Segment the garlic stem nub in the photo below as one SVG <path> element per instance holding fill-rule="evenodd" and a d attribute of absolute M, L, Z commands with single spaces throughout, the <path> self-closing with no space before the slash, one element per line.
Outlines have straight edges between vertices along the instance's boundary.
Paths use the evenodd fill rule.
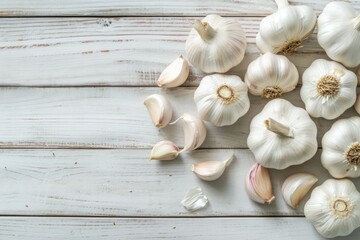
<path fill-rule="evenodd" d="M 216 35 L 216 32 L 208 23 L 200 21 L 201 20 L 197 20 L 199 19 L 195 20 L 194 28 L 199 34 L 204 41 L 208 42 L 212 40 Z"/>
<path fill-rule="evenodd" d="M 268 130 L 273 132 L 279 135 L 281 135 L 287 137 L 294 138 L 293 130 L 289 127 L 275 120 L 270 117 L 266 120 L 265 121 L 265 125 Z"/>

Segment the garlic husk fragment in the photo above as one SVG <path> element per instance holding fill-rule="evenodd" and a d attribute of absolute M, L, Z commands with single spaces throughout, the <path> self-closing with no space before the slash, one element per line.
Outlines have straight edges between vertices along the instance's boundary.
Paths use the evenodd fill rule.
<path fill-rule="evenodd" d="M 250 132 L 247 141 L 247 145 L 254 155 L 257 162 L 263 166 L 269 168 L 284 169 L 292 165 L 299 165 L 311 159 L 317 151 L 317 128 L 307 112 L 303 108 L 296 107 L 286 100 L 278 98 L 268 102 L 260 113 L 253 118 L 250 125 Z"/>
<path fill-rule="evenodd" d="M 177 87 L 181 85 L 185 82 L 188 77 L 189 73 L 189 65 L 186 59 L 181 55 L 180 56 L 164 69 L 159 78 L 157 81 L 157 85 L 160 87 L 167 88 L 172 88 Z"/>
<path fill-rule="evenodd" d="M 172 160 L 176 158 L 179 154 L 180 150 L 179 149 L 173 142 L 165 140 L 165 141 L 158 142 L 152 149 L 150 159 L 153 160 Z"/>
<path fill-rule="evenodd" d="M 298 173 L 290 176 L 285 180 L 282 186 L 282 195 L 286 203 L 293 208 L 297 208 L 299 204 L 312 187 L 318 180 L 317 178 L 310 174 L 304 173 Z"/>
<path fill-rule="evenodd" d="M 162 128 L 168 125 L 171 120 L 172 116 L 172 107 L 170 103 L 164 96 L 157 94 L 152 94 L 145 99 L 144 103 L 147 108 L 152 120 L 154 124 L 157 128 Z"/>
<path fill-rule="evenodd" d="M 248 90 L 246 84 L 242 81 L 240 77 L 234 75 L 215 74 L 209 75 L 203 78 L 199 86 L 195 91 L 194 98 L 200 117 L 206 121 L 210 121 L 216 126 L 224 126 L 233 124 L 241 117 L 247 113 L 250 107 L 250 103 L 247 92 Z"/>
<path fill-rule="evenodd" d="M 277 55 L 270 52 L 267 52 L 249 64 L 245 77 L 245 81 L 248 86 L 250 93 L 254 95 L 262 96 L 266 98 L 273 98 L 280 97 L 284 93 L 294 90 L 298 82 L 299 76 L 297 69 L 294 64 L 289 61 L 285 56 Z"/>
<path fill-rule="evenodd" d="M 229 18 L 224 18 L 217 15 L 208 15 L 201 21 L 197 19 L 188 37 L 185 48 L 188 59 L 195 67 L 199 68 L 206 73 L 211 73 L 215 72 L 222 73 L 226 72 L 241 62 L 244 57 L 247 43 L 245 33 L 242 28 L 240 23 L 237 20 Z"/>
<path fill-rule="evenodd" d="M 360 177 L 360 117 L 355 116 L 347 119 L 342 119 L 335 122 L 332 126 L 329 131 L 324 134 L 322 141 L 322 147 L 321 162 L 324 168 L 326 168 L 333 177 L 338 178 L 350 177 L 355 178 Z"/>
<path fill-rule="evenodd" d="M 303 5 L 291 6 L 289 5 L 287 0 L 274 0 L 278 6 L 278 10 L 274 13 L 266 17 L 261 21 L 259 33 L 257 34 L 256 43 L 261 52 L 281 53 L 285 54 L 294 52 L 297 48 L 301 47 L 302 43 L 313 31 L 316 25 L 316 15 L 312 8 Z"/>
<path fill-rule="evenodd" d="M 216 180 L 221 177 L 226 168 L 226 167 L 230 165 L 234 157 L 233 153 L 229 158 L 223 161 L 207 161 L 193 164 L 191 170 L 200 178 L 206 181 L 212 181 Z"/>
<path fill-rule="evenodd" d="M 313 190 L 310 199 L 305 203 L 304 212 L 306 218 L 316 229 L 321 235 L 327 238 L 332 238 L 338 236 L 347 236 L 354 230 L 360 226 L 360 194 L 353 183 L 349 180 L 345 179 L 343 180 L 328 179 L 324 183 Z"/>
<path fill-rule="evenodd" d="M 320 45 L 326 52 L 329 57 L 334 60 L 341 63 L 347 67 L 355 67 L 360 64 L 360 16 L 351 5 L 350 3 L 338 1 L 334 1 L 327 4 L 318 19 L 318 33 L 317 37 Z"/>
<path fill-rule="evenodd" d="M 195 211 L 205 207 L 206 206 L 208 202 L 208 198 L 205 196 L 200 187 L 199 187 L 189 190 L 184 198 L 181 202 L 185 209 L 189 211 Z"/>
<path fill-rule="evenodd" d="M 171 123 L 170 122 L 171 125 L 176 123 L 180 121 L 182 121 L 182 125 L 184 134 L 184 148 L 180 151 L 191 151 L 196 149 L 201 146 L 204 141 L 205 140 L 207 131 L 204 122 L 199 118 L 195 116 L 185 113 L 183 115 L 178 118 L 178 119 Z"/>
<path fill-rule="evenodd" d="M 300 93 L 302 101 L 305 103 L 305 107 L 308 113 L 313 117 L 322 117 L 329 120 L 337 118 L 349 108 L 354 105 L 356 98 L 357 77 L 353 72 L 348 70 L 339 63 L 322 59 L 317 59 L 312 63 L 310 67 L 305 70 L 302 77 L 303 84 Z"/>
<path fill-rule="evenodd" d="M 272 192 L 272 186 L 270 176 L 267 168 L 263 167 L 260 164 L 256 163 L 251 167 L 246 177 L 246 191 L 250 199 L 259 203 L 266 204 L 271 204 L 275 199 L 275 197 Z"/>

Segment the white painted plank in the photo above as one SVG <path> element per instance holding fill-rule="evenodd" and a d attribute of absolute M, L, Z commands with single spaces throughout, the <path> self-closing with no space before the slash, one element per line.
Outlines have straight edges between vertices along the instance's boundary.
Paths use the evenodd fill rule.
<path fill-rule="evenodd" d="M 255 16 L 268 14 L 276 10 L 276 6 L 274 1 L 268 0 L 199 0 L 180 0 L 176 1 L 166 0 L 159 0 L 155 1 L 149 0 L 105 0 L 63 0 L 59 1 L 47 0 L 2 0 L 0 3 L 0 15 L 3 16 L 91 16 L 123 16 L 121 15 L 130 16 L 202 16 L 208 14 L 216 14 L 236 16 L 243 15 Z M 329 0 L 321 0 L 317 1 L 311 0 L 290 0 L 289 2 L 294 5 L 305 4 L 313 7 L 317 12 L 321 11 Z M 360 9 L 358 0 L 350 0 L 353 6 Z"/>
<path fill-rule="evenodd" d="M 173 161 L 164 162 L 152 161 L 148 159 L 151 150 L 128 149 L 116 150 L 7 150 L 0 150 L 0 215 L 35 215 L 128 216 L 258 216 L 288 216 L 303 215 L 303 205 L 309 197 L 295 210 L 287 206 L 281 196 L 280 190 L 282 184 L 286 177 L 293 173 L 300 172 L 307 172 L 313 174 L 319 178 L 318 185 L 331 176 L 321 165 L 319 152 L 313 159 L 302 165 L 290 167 L 286 171 L 270 170 L 276 200 L 273 205 L 262 205 L 251 201 L 245 193 L 245 175 L 255 161 L 252 154 L 249 150 L 236 150 L 234 161 L 219 180 L 212 182 L 205 182 L 196 177 L 190 170 L 192 163 L 208 160 L 223 160 L 231 154 L 233 150 L 199 150 L 189 154 L 182 154 L 180 158 Z M 207 208 L 190 214 L 179 204 L 188 190 L 200 186 L 209 199 L 210 203 Z M 360 179 L 354 179 L 356 186 L 360 191 Z"/>
<path fill-rule="evenodd" d="M 180 54 L 184 54 L 185 41 L 195 18 L 155 17 L 157 18 L 111 18 L 107 19 L 99 18 L 0 18 L 0 41 L 0 86 L 139 86 L 156 86 L 156 81 L 163 69 Z M 256 17 L 243 17 L 238 19 L 244 27 L 247 35 L 248 46 L 246 56 L 240 65 L 232 69 L 230 73 L 244 76 L 249 63 L 260 55 L 254 42 L 261 18 Z M 312 34 L 309 39 L 304 42 L 304 47 L 299 49 L 299 53 L 289 56 L 290 60 L 298 67 L 300 74 L 317 58 L 326 58 L 325 54 L 318 44 L 316 38 L 316 34 Z M 190 77 L 184 86 L 197 86 L 204 73 L 192 67 Z"/>
<path fill-rule="evenodd" d="M 58 240 L 68 239 L 77 240 L 83 239 L 92 240 L 96 240 L 100 239 L 104 240 L 125 239 L 127 240 L 152 239 L 219 240 L 220 239 L 235 240 L 242 239 L 247 240 L 252 239 L 305 240 L 303 239 L 316 240 L 324 240 L 305 218 L 196 218 L 192 219 L 172 218 L 77 218 L 20 217 L 0 217 L 0 238 L 8 240 L 49 240 L 47 239 Z M 350 235 L 346 237 L 347 240 L 358 240 L 360 236 L 360 227 Z M 335 240 L 344 240 L 344 237 L 332 238 Z"/>
<path fill-rule="evenodd" d="M 143 101 L 149 94 L 160 93 L 167 97 L 173 106 L 174 112 L 173 120 L 185 112 L 197 114 L 196 108 L 193 99 L 194 88 L 181 88 L 165 91 L 158 88 L 136 88 L 132 87 L 122 88 L 97 88 L 0 88 L 0 146 L 10 148 L 143 148 L 150 148 L 157 142 L 164 139 L 171 140 L 183 147 L 183 135 L 180 123 L 160 130 L 154 127 Z M 233 125 L 221 128 L 215 127 L 208 123 L 208 134 L 202 148 L 247 148 L 246 140 L 248 135 L 251 119 L 260 112 L 268 100 L 255 96 L 250 96 L 251 107 L 248 113 Z M 318 142 L 334 121 L 329 121 L 322 119 L 314 119 L 318 127 Z M 304 107 L 299 95 L 299 87 L 293 92 L 285 94 L 284 98 L 290 100 L 294 105 Z M 343 118 L 358 115 L 352 108 L 339 118 Z"/>

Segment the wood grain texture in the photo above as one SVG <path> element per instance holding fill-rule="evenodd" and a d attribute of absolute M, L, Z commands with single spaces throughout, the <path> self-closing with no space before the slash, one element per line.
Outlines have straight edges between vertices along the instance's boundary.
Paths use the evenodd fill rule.
<path fill-rule="evenodd" d="M 162 70 L 179 55 L 184 53 L 185 41 L 195 19 L 191 18 L 156 17 L 156 18 L 32 18 L 0 18 L 0 41 L 0 86 L 156 86 L 156 82 Z M 242 17 L 238 19 L 243 26 L 247 34 L 248 45 L 245 58 L 240 65 L 232 69 L 229 73 L 238 75 L 243 78 L 249 63 L 260 55 L 255 44 L 255 39 L 262 17 Z M 304 42 L 304 46 L 295 54 L 288 57 L 297 67 L 300 74 L 317 58 L 327 58 L 326 55 L 318 44 L 315 32 Z M 184 86 L 197 86 L 204 75 L 199 69 L 191 68 L 190 76 Z"/>
<path fill-rule="evenodd" d="M 49 240 L 47 239 L 58 240 L 68 239 L 77 240 L 83 239 L 92 240 L 96 240 L 100 239 L 104 240 L 123 239 L 131 240 L 146 239 L 156 239 L 217 240 L 221 239 L 234 240 L 242 239 L 246 240 L 253 239 L 271 239 L 286 240 L 288 239 L 299 240 L 309 239 L 314 240 L 324 240 L 308 222 L 303 218 L 214 218 L 192 219 L 166 218 L 167 219 L 132 218 L 56 218 L 19 217 L 6 218 L 2 217 L 0 220 L 0 238 L 8 240 Z M 347 240 L 358 240 L 360 235 L 360 227 L 350 235 L 346 237 Z M 333 240 L 343 240 L 344 238 L 338 237 Z"/>
<path fill-rule="evenodd" d="M 207 160 L 223 160 L 232 154 L 232 150 L 200 150 L 190 153 L 184 153 L 177 159 L 173 161 L 163 162 L 149 160 L 150 150 L 129 149 L 115 150 L 0 150 L 0 181 L 3 185 L 0 189 L 0 215 L 43 215 L 120 216 L 248 216 L 303 216 L 303 204 L 308 200 L 308 195 L 299 208 L 294 210 L 286 205 L 280 193 L 281 186 L 286 177 L 296 172 L 308 172 L 319 178 L 318 184 L 331 177 L 321 165 L 319 152 L 314 158 L 299 166 L 289 167 L 286 171 L 270 170 L 276 200 L 273 205 L 262 205 L 251 201 L 245 191 L 245 177 L 249 169 L 255 162 L 252 153 L 248 150 L 236 150 L 234 161 L 219 180 L 212 182 L 206 182 L 199 179 L 191 171 L 191 164 Z M 185 210 L 180 203 L 188 190 L 200 186 L 209 199 L 210 203 L 205 209 L 192 213 Z M 360 179 L 353 179 L 356 186 L 360 191 Z"/>
<path fill-rule="evenodd" d="M 154 126 L 143 102 L 148 95 L 156 93 L 162 94 L 168 98 L 172 105 L 174 110 L 173 120 L 186 112 L 193 114 L 198 114 L 193 99 L 194 88 L 178 88 L 173 90 L 163 91 L 158 88 L 136 88 L 132 87 L 124 88 L 99 88 L 0 88 L 0 147 L 13 148 L 150 148 L 159 141 L 166 139 L 171 140 L 179 146 L 183 146 L 183 136 L 181 124 L 172 125 L 160 130 Z M 219 128 L 207 123 L 208 131 L 207 139 L 201 147 L 205 148 L 248 148 L 246 143 L 251 119 L 260 112 L 269 100 L 256 96 L 250 96 L 251 107 L 248 113 L 232 126 Z M 330 127 L 334 121 L 330 121 L 322 119 L 313 119 L 318 127 L 318 136 L 319 144 L 323 135 Z M 294 105 L 304 107 L 299 95 L 299 87 L 291 93 L 284 94 L 284 98 L 290 100 Z M 344 118 L 358 115 L 352 107 L 339 118 Z"/>
<path fill-rule="evenodd" d="M 183 0 L 174 1 L 168 0 L 159 0 L 155 1 L 147 0 L 90 0 L 63 0 L 59 1 L 53 0 L 2 0 L 0 3 L 0 16 L 94 16 L 186 16 L 203 16 L 209 14 L 217 14 L 227 16 L 244 16 L 242 15 L 256 16 L 270 14 L 276 10 L 276 5 L 274 1 L 268 0 L 198 0 L 191 0 L 193 1 Z M 317 12 L 321 11 L 329 0 L 322 0 L 318 1 L 312 0 L 289 0 L 290 4 L 295 5 L 305 4 L 314 8 Z M 348 0 L 356 9 L 360 9 L 358 0 Z"/>

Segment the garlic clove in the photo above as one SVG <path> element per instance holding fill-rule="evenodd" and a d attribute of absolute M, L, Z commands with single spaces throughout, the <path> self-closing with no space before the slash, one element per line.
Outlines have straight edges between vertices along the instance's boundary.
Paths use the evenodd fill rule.
<path fill-rule="evenodd" d="M 208 203 L 208 199 L 204 193 L 203 193 L 201 188 L 199 187 L 197 187 L 189 190 L 184 198 L 181 202 L 185 209 L 192 212 L 193 211 L 195 211 L 205 207 Z"/>
<path fill-rule="evenodd" d="M 310 174 L 302 173 L 298 173 L 290 176 L 285 180 L 282 186 L 282 195 L 286 203 L 293 208 L 296 208 L 304 197 L 318 180 L 316 177 Z"/>
<path fill-rule="evenodd" d="M 195 116 L 185 113 L 183 115 L 173 122 L 169 124 L 171 125 L 177 123 L 178 121 L 182 121 L 183 130 L 184 134 L 184 148 L 180 151 L 191 151 L 201 146 L 204 141 L 205 140 L 207 131 L 204 122 L 199 118 Z"/>
<path fill-rule="evenodd" d="M 191 170 L 200 178 L 206 181 L 212 181 L 216 180 L 221 177 L 226 168 L 226 167 L 230 165 L 234 157 L 233 153 L 229 158 L 224 161 L 207 161 L 200 163 L 196 163 L 192 165 L 192 169 Z"/>
<path fill-rule="evenodd" d="M 263 167 L 260 164 L 256 163 L 251 167 L 246 177 L 246 191 L 250 199 L 259 203 L 266 204 L 271 204 L 275 199 L 275 197 L 272 192 L 272 188 L 270 176 L 267 168 Z"/>
<path fill-rule="evenodd" d="M 157 85 L 160 87 L 167 88 L 172 88 L 177 87 L 181 85 L 185 82 L 188 77 L 189 73 L 189 65 L 187 60 L 181 55 L 180 56 L 164 69 L 159 78 L 157 81 Z"/>
<path fill-rule="evenodd" d="M 152 149 L 150 157 L 151 160 L 172 160 L 176 158 L 179 154 L 180 150 L 179 149 L 173 142 L 165 140 L 165 141 L 158 142 Z"/>
<path fill-rule="evenodd" d="M 170 103 L 165 97 L 158 94 L 152 94 L 145 99 L 144 103 L 147 108 L 149 112 L 153 122 L 157 128 L 162 128 L 168 125 L 172 117 L 172 108 Z"/>

